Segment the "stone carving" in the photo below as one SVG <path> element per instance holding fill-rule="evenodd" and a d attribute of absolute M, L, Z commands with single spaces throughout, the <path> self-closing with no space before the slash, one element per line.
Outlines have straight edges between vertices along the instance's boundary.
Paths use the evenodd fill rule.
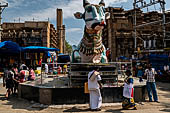
<path fill-rule="evenodd" d="M 35 38 L 36 36 L 34 30 L 32 30 L 31 33 L 31 37 Z"/>
<path fill-rule="evenodd" d="M 27 38 L 28 35 L 26 31 L 24 30 L 23 29 L 22 36 L 23 38 Z"/>

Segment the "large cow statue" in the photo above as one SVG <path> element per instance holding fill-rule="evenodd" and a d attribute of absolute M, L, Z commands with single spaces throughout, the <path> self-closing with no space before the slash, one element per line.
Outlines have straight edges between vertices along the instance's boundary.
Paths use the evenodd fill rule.
<path fill-rule="evenodd" d="M 79 12 L 77 12 L 73 15 L 78 19 L 83 19 L 85 22 L 84 34 L 82 39 L 78 47 L 79 53 L 80 53 L 81 61 L 81 62 L 86 63 L 94 63 L 107 62 L 107 58 L 105 52 L 106 51 L 104 46 L 102 42 L 102 29 L 104 28 L 105 22 L 105 18 L 107 18 L 110 16 L 108 12 L 106 14 L 105 9 L 105 5 L 104 0 L 101 0 L 99 4 L 99 5 L 94 4 L 90 4 L 87 0 L 83 0 L 83 4 L 85 11 L 83 14 Z"/>

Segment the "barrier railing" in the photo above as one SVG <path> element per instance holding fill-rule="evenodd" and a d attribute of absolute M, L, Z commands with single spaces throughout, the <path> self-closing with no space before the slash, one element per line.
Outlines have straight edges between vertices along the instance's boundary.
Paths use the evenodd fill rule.
<path fill-rule="evenodd" d="M 98 64 L 90 63 L 42 63 L 41 68 L 41 86 L 43 83 L 43 79 L 44 79 L 48 77 L 52 77 L 53 79 L 53 80 L 59 77 L 63 76 L 67 78 L 68 79 L 68 83 L 67 85 L 68 87 L 81 86 L 83 85 L 86 80 L 87 82 L 87 75 L 89 71 L 92 71 L 92 68 L 97 66 L 100 67 L 100 73 L 104 82 L 109 86 L 113 85 L 118 86 L 119 77 L 125 78 L 125 71 L 128 69 L 132 70 L 132 62 L 111 62 L 107 63 L 102 63 Z M 49 68 L 48 73 L 45 73 L 45 64 L 47 64 Z M 64 65 L 67 65 L 67 69 L 66 72 L 63 72 L 64 69 L 63 68 Z M 59 69 L 59 64 L 61 68 L 62 66 L 62 71 L 60 71 Z M 59 70 L 60 72 L 59 74 Z"/>

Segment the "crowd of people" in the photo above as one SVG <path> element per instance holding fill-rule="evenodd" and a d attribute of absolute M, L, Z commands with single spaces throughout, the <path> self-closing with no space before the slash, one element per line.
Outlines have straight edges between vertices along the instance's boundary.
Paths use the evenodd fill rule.
<path fill-rule="evenodd" d="M 169 66 L 170 65 L 166 64 L 163 66 L 164 67 L 160 69 L 158 68 L 155 69 L 156 75 L 155 73 L 156 77 L 155 75 L 155 80 L 161 82 L 170 82 L 170 73 Z M 147 70 L 147 65 L 145 64 L 139 63 L 141 64 L 136 65 L 133 70 L 134 70 L 134 74 L 132 74 L 139 78 L 139 82 L 140 82 L 144 81 L 142 79 L 147 77 L 145 76 L 144 75 L 146 68 Z"/>
<path fill-rule="evenodd" d="M 21 83 L 22 83 L 28 80 L 28 81 L 31 80 L 35 80 L 35 74 L 33 69 L 31 65 L 29 68 L 23 63 L 20 65 L 20 68 L 17 63 L 12 64 L 14 65 L 6 65 L 4 69 L 3 84 L 4 88 L 5 86 L 7 90 L 6 93 L 5 97 L 7 98 L 12 94 L 16 95 L 18 92 L 18 84 Z"/>
<path fill-rule="evenodd" d="M 18 91 L 18 84 L 21 83 L 25 82 L 26 81 L 31 81 L 35 80 L 36 74 L 35 74 L 33 66 L 31 66 L 27 67 L 24 63 L 23 61 L 20 66 L 16 63 L 15 63 L 11 65 L 11 64 L 9 65 L 7 64 L 4 66 L 3 85 L 7 89 L 5 97 L 8 98 L 11 94 L 16 95 L 17 95 Z M 66 64 L 61 67 L 59 64 L 57 67 L 57 71 L 56 69 L 57 74 L 67 74 L 68 70 L 67 71 L 67 66 Z M 48 64 L 45 64 L 45 74 L 49 74 L 49 68 Z M 53 71 L 54 73 L 54 70 Z"/>
<path fill-rule="evenodd" d="M 30 81 L 35 80 L 35 74 L 32 66 L 29 67 L 29 68 L 23 63 L 19 66 L 15 63 L 12 65 L 7 65 L 4 71 L 3 82 L 3 86 L 7 89 L 5 97 L 7 98 L 12 94 L 17 94 L 18 92 L 18 84 L 26 81 Z M 102 100 L 102 96 L 100 90 L 102 87 L 101 79 L 102 81 L 102 79 L 99 72 L 100 71 L 97 67 L 88 73 L 88 87 L 90 98 L 90 103 L 89 101 L 90 107 L 90 109 L 93 111 L 99 111 L 101 110 Z M 138 76 L 139 78 L 139 82 L 143 82 L 143 78 L 146 78 L 146 86 L 148 94 L 149 100 L 149 102 L 152 102 L 154 99 L 154 102 L 159 102 L 156 88 L 155 76 L 157 73 L 155 69 L 154 68 L 153 69 L 151 64 L 148 64 L 145 70 L 143 72 L 143 69 L 141 65 L 138 66 L 137 78 Z M 126 75 L 125 81 L 124 79 L 123 93 L 122 108 L 125 109 L 136 109 L 136 105 L 133 98 L 134 89 L 133 88 L 134 81 L 132 76 L 132 72 L 128 69 L 127 68 L 125 73 Z M 59 66 L 58 71 L 59 74 L 62 69 L 60 67 L 60 65 L 57 66 Z M 48 73 L 48 69 L 46 65 L 46 67 L 45 72 Z M 65 66 L 62 67 L 65 68 L 64 72 L 68 72 L 65 70 L 68 68 Z M 152 98 L 153 95 L 153 100 Z"/>
<path fill-rule="evenodd" d="M 44 67 L 45 69 L 45 73 L 48 74 L 62 74 L 66 75 L 68 72 L 68 65 L 66 64 L 60 64 L 56 65 L 58 64 L 52 65 L 54 64 L 50 65 L 52 64 L 48 64 L 46 63 Z"/>

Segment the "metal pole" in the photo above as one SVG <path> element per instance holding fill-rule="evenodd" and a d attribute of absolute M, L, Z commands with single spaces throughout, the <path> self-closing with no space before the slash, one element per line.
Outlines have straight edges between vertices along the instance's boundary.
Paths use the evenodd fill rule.
<path fill-rule="evenodd" d="M 134 28 L 139 28 L 150 25 L 161 23 L 164 21 L 162 20 L 158 20 L 160 21 L 155 21 L 144 24 L 139 25 Z"/>
<path fill-rule="evenodd" d="M 41 63 L 41 84 L 42 86 L 43 81 L 42 78 L 43 80 L 42 75 L 42 64 L 44 63 Z"/>
<path fill-rule="evenodd" d="M 72 63 L 70 61 L 70 65 L 69 76 L 70 78 L 69 83 L 70 81 L 69 86 L 70 87 L 72 87 L 72 70 L 71 66 L 72 68 Z"/>
<path fill-rule="evenodd" d="M 135 11 L 135 51 L 137 47 L 137 43 L 136 34 L 137 29 L 136 31 L 136 8 Z"/>
<path fill-rule="evenodd" d="M 161 2 L 160 3 L 162 9 L 163 17 L 163 39 L 164 47 L 166 47 L 166 41 L 165 43 L 166 33 L 166 29 L 165 25 L 166 21 L 165 12 L 165 1 L 164 0 Z"/>
<path fill-rule="evenodd" d="M 116 64 L 116 69 L 117 81 L 117 88 L 119 84 L 118 83 L 119 79 L 118 76 L 118 69 L 119 63 Z"/>
<path fill-rule="evenodd" d="M 136 0 L 134 0 L 135 3 L 133 4 L 134 6 L 134 11 L 135 9 L 134 14 L 134 33 L 135 43 L 135 47 L 134 47 L 136 51 L 137 45 L 136 32 L 136 4 Z"/>
<path fill-rule="evenodd" d="M 133 73 L 133 60 L 131 58 L 131 68 L 132 76 L 134 76 Z"/>

